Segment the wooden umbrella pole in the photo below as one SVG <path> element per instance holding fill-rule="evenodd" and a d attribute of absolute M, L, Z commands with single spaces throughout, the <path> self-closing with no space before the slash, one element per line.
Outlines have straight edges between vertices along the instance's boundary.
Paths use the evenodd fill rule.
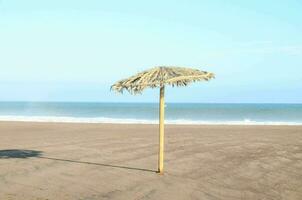
<path fill-rule="evenodd" d="M 159 149 L 158 166 L 158 172 L 161 174 L 163 174 L 164 156 L 164 114 L 165 110 L 164 95 L 164 86 L 161 86 L 160 89 L 160 101 L 159 118 Z"/>

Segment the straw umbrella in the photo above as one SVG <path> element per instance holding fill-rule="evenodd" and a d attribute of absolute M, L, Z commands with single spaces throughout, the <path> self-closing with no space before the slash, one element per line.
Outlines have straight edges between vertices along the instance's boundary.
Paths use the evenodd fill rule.
<path fill-rule="evenodd" d="M 196 69 L 180 67 L 164 66 L 159 66 L 142 72 L 130 77 L 126 79 L 121 80 L 117 82 L 111 86 L 111 90 L 114 90 L 123 93 L 124 89 L 132 94 L 136 94 L 140 93 L 145 89 L 149 87 L 151 88 L 160 87 L 160 96 L 159 122 L 159 144 L 158 167 L 158 173 L 163 174 L 164 147 L 164 95 L 165 85 L 178 86 L 187 86 L 189 83 L 199 81 L 208 81 L 213 78 L 214 78 L 214 74 Z"/>

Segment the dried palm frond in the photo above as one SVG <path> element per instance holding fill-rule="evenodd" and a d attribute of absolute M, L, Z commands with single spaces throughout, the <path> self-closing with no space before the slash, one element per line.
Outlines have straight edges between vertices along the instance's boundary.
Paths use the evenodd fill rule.
<path fill-rule="evenodd" d="M 159 87 L 166 85 L 177 86 L 185 86 L 192 82 L 201 81 L 207 81 L 215 77 L 213 73 L 210 73 L 205 71 L 201 71 L 196 69 L 180 67 L 173 67 L 159 66 L 142 72 L 128 78 L 129 79 L 124 79 L 118 82 L 111 86 L 111 90 L 115 90 L 122 93 L 125 90 L 133 94 L 140 93 L 148 87 L 152 88 Z"/>

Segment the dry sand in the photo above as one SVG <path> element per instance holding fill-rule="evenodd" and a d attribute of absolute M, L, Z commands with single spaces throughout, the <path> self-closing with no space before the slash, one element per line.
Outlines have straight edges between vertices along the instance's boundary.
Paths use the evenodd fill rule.
<path fill-rule="evenodd" d="M 219 199 L 227 200 L 242 199 L 291 199 L 302 200 L 302 126 L 190 126 L 170 125 L 166 127 L 165 175 L 161 176 L 154 172 L 157 168 L 158 128 L 154 125 L 131 125 L 43 123 L 0 122 L 0 199 L 18 199 L 22 200 L 33 199 L 81 199 L 85 200 L 104 199 Z"/>

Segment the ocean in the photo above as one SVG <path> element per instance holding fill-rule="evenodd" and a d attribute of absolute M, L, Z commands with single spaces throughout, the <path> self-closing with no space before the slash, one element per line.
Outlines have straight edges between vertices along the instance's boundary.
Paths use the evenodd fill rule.
<path fill-rule="evenodd" d="M 70 122 L 93 123 L 131 123 L 154 124 L 158 123 L 158 109 L 159 107 L 157 103 L 93 103 L 83 102 L 79 103 L 71 102 L 0 102 L 0 121 L 23 121 L 46 122 Z M 302 104 L 215 104 L 193 103 L 166 103 L 165 123 L 170 124 L 187 124 L 240 125 L 302 125 Z"/>

